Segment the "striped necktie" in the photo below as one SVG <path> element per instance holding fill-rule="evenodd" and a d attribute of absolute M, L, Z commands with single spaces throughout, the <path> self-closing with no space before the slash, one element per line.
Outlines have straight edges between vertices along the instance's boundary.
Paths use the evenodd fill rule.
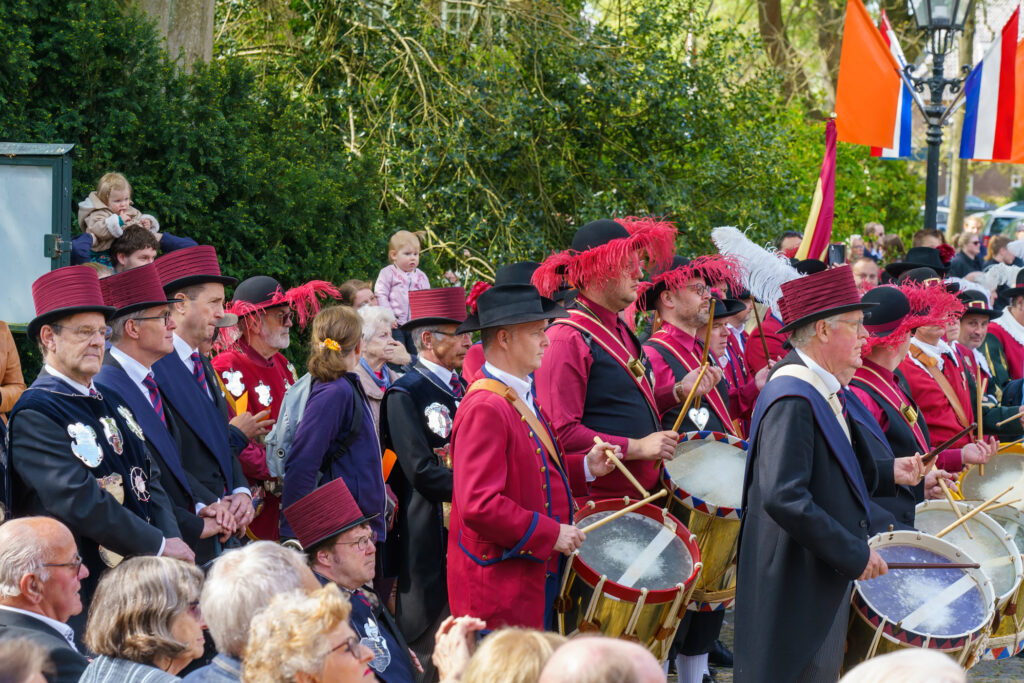
<path fill-rule="evenodd" d="M 193 352 L 190 357 L 193 363 L 193 375 L 203 392 L 212 397 L 210 393 L 200 356 L 198 352 Z"/>
<path fill-rule="evenodd" d="M 142 381 L 142 383 L 148 391 L 150 401 L 155 411 L 166 427 L 166 420 L 158 387 L 151 371 Z"/>
<path fill-rule="evenodd" d="M 461 382 L 457 374 L 453 372 L 450 379 L 449 385 L 454 396 L 461 399 L 464 395 L 464 390 Z"/>

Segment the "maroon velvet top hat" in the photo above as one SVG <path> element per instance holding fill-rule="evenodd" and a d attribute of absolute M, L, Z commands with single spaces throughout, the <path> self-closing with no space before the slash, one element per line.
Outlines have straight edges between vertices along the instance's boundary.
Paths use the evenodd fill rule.
<path fill-rule="evenodd" d="M 410 313 L 410 320 L 400 328 L 407 331 L 417 327 L 439 324 L 460 324 L 466 320 L 467 314 L 466 294 L 462 287 L 446 287 L 424 290 L 416 290 L 409 293 Z"/>
<path fill-rule="evenodd" d="M 155 265 L 152 263 L 127 270 L 99 281 L 105 304 L 117 309 L 114 316 L 118 317 L 131 313 L 153 307 L 173 303 L 165 294 Z"/>
<path fill-rule="evenodd" d="M 32 285 L 32 292 L 37 316 L 28 325 L 27 331 L 30 339 L 37 339 L 41 326 L 77 313 L 93 311 L 102 313 L 107 320 L 113 315 L 115 309 L 105 304 L 96 270 L 84 265 L 75 265 L 56 269 L 40 276 Z"/>
<path fill-rule="evenodd" d="M 237 284 L 237 279 L 222 275 L 214 246 L 201 245 L 173 251 L 160 257 L 154 261 L 160 276 L 164 291 L 169 294 L 189 286 L 206 283 L 219 283 L 231 286 Z"/>
<path fill-rule="evenodd" d="M 342 478 L 337 478 L 307 494 L 282 511 L 302 547 L 308 549 L 331 537 L 374 519 L 377 515 L 364 515 L 358 506 Z"/>
<path fill-rule="evenodd" d="M 862 302 L 849 265 L 842 265 L 789 281 L 781 285 L 782 295 L 778 302 L 784 325 L 779 332 L 788 333 L 799 327 L 833 315 L 870 308 L 877 304 L 870 302 Z"/>

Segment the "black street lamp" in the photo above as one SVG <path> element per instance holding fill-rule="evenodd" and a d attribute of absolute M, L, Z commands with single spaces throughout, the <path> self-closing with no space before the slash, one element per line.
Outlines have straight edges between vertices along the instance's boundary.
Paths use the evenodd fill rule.
<path fill-rule="evenodd" d="M 947 109 L 942 104 L 944 92 L 947 85 L 953 94 L 959 92 L 963 83 L 970 71 L 970 67 L 965 65 L 958 76 L 951 78 L 944 77 L 944 60 L 951 49 L 957 33 L 962 31 L 973 6 L 973 0 L 908 0 L 908 5 L 919 30 L 927 33 L 928 45 L 927 49 L 932 57 L 932 72 L 930 76 L 915 78 L 912 74 L 912 64 L 905 67 L 905 75 L 918 93 L 923 93 L 926 85 L 930 91 L 930 101 L 922 108 L 927 124 L 926 140 L 928 147 L 924 227 L 934 229 L 936 225 L 938 190 L 938 178 L 942 132 L 941 126 L 947 114 Z"/>

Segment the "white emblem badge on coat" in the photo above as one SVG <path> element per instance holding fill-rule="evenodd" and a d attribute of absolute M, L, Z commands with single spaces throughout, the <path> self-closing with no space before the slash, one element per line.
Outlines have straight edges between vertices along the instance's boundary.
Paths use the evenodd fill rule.
<path fill-rule="evenodd" d="M 97 467 L 103 460 L 103 451 L 97 440 L 96 432 L 92 427 L 81 423 L 68 424 L 67 431 L 72 440 L 71 449 L 74 455 L 90 468 Z"/>
<path fill-rule="evenodd" d="M 386 641 L 380 634 L 379 628 L 372 618 L 366 621 L 364 629 L 365 635 L 361 640 L 361 644 L 370 649 L 374 653 L 374 657 L 369 666 L 376 672 L 381 673 L 385 671 L 391 662 L 391 655 Z"/>
<path fill-rule="evenodd" d="M 259 403 L 265 407 L 269 407 L 271 404 L 271 396 L 270 387 L 268 386 L 261 380 L 255 389 Z"/>
<path fill-rule="evenodd" d="M 703 406 L 699 409 L 691 408 L 688 412 L 688 416 L 691 422 L 696 426 L 699 431 L 703 430 L 707 424 L 710 417 L 709 409 L 705 406 Z"/>
<path fill-rule="evenodd" d="M 245 390 L 244 383 L 241 381 L 242 377 L 242 371 L 226 370 L 221 373 L 224 380 L 226 389 L 236 398 L 239 398 Z"/>
<path fill-rule="evenodd" d="M 145 436 L 140 426 L 135 420 L 133 413 L 126 406 L 122 405 L 117 408 L 119 414 L 121 415 L 131 432 L 141 440 L 145 440 Z"/>
<path fill-rule="evenodd" d="M 445 405 L 435 402 L 427 406 L 424 413 L 427 423 L 429 429 L 438 436 L 445 439 L 449 436 L 453 423 L 449 409 Z"/>
<path fill-rule="evenodd" d="M 102 425 L 106 439 L 111 446 L 118 455 L 123 454 L 123 440 L 119 429 L 113 417 L 101 417 L 99 419 Z"/>
<path fill-rule="evenodd" d="M 137 499 L 141 501 L 148 501 L 150 497 L 147 486 L 147 478 L 142 468 L 136 466 L 131 468 L 130 473 L 130 481 L 132 489 Z"/>

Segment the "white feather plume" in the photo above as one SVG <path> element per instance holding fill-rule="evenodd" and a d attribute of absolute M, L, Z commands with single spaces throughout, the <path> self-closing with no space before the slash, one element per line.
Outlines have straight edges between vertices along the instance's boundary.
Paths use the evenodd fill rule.
<path fill-rule="evenodd" d="M 782 297 L 781 284 L 803 276 L 790 264 L 789 259 L 779 253 L 757 245 L 736 227 L 724 226 L 712 229 L 711 238 L 721 254 L 733 256 L 739 260 L 743 269 L 746 287 L 756 299 L 768 305 L 779 315 L 777 300 Z"/>
<path fill-rule="evenodd" d="M 999 287 L 1015 287 L 1017 275 L 1020 271 L 1022 267 L 1009 265 L 1001 263 L 997 263 L 985 269 L 981 276 L 981 281 L 988 287 L 990 291 Z"/>

